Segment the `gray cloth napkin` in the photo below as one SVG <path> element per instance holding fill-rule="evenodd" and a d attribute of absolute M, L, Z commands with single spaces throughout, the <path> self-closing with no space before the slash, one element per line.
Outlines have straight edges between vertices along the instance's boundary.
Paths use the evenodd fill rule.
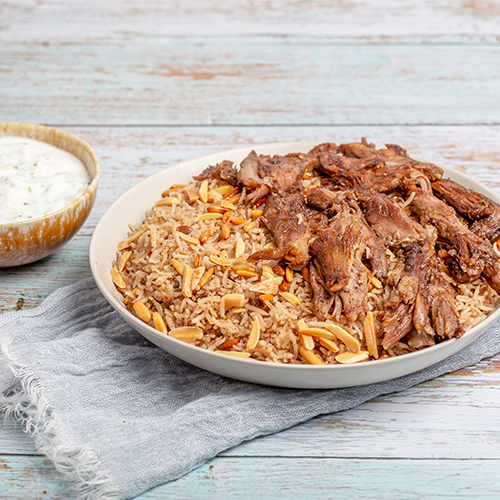
<path fill-rule="evenodd" d="M 179 360 L 151 344 L 127 325 L 105 300 L 91 278 L 56 291 L 35 309 L 6 313 L 0 316 L 0 407 L 23 421 L 26 429 L 34 438 L 39 450 L 54 462 L 56 467 L 74 481 L 82 499 L 120 499 L 131 498 L 155 486 L 180 477 L 226 449 L 261 435 L 274 433 L 319 415 L 349 409 L 377 396 L 403 390 L 421 382 L 473 364 L 500 351 L 500 323 L 496 324 L 466 348 L 446 360 L 411 375 L 373 385 L 335 390 L 294 390 L 269 387 L 240 382 L 209 373 Z"/>

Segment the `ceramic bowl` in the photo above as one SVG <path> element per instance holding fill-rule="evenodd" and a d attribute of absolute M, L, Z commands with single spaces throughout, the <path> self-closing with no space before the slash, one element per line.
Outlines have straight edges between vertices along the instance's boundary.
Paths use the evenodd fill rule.
<path fill-rule="evenodd" d="M 90 184 L 84 194 L 68 206 L 43 217 L 23 221 L 0 224 L 0 267 L 6 267 L 17 266 L 34 262 L 43 258 L 54 252 L 73 237 L 83 224 L 90 212 L 95 199 L 100 173 L 100 168 L 98 160 L 92 148 L 85 142 L 79 138 L 64 131 L 44 126 L 18 123 L 0 123 L 0 135 L 7 135 L 20 136 L 45 142 L 73 154 L 83 162 L 89 174 Z"/>
<path fill-rule="evenodd" d="M 123 296 L 118 292 L 111 279 L 112 262 L 116 257 L 117 243 L 126 238 L 130 224 L 140 224 L 144 219 L 145 213 L 161 196 L 162 191 L 173 184 L 190 182 L 192 176 L 198 174 L 208 165 L 214 165 L 223 160 L 230 160 L 238 164 L 254 149 L 259 154 L 285 154 L 293 152 L 307 152 L 317 144 L 309 142 L 295 142 L 258 145 L 230 150 L 183 162 L 159 172 L 138 183 L 116 200 L 100 219 L 94 231 L 90 246 L 90 264 L 94 278 L 103 295 L 127 323 L 154 344 L 183 360 L 211 372 L 248 382 L 292 388 L 323 389 L 365 385 L 399 377 L 418 371 L 451 356 L 477 338 L 500 317 L 500 308 L 496 308 L 485 320 L 468 331 L 460 338 L 452 339 L 425 349 L 396 357 L 346 365 L 296 365 L 265 362 L 251 359 L 241 359 L 206 350 L 165 335 L 139 320 L 126 309 L 122 302 Z M 445 165 L 440 165 L 444 171 L 444 175 L 468 187 L 483 193 L 498 202 L 500 198 L 493 192 L 472 178 Z"/>

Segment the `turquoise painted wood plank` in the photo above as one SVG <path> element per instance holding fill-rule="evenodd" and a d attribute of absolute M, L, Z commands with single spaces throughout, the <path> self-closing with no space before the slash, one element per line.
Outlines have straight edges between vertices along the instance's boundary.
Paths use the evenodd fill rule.
<path fill-rule="evenodd" d="M 0 45 L 2 84 L 0 91 L 0 112 L 5 121 L 37 122 L 67 124 L 229 125 L 442 124 L 499 124 L 500 45 L 404 45 L 342 46 L 325 44 L 261 43 L 250 40 L 241 41 L 217 40 L 206 42 L 148 39 L 132 43 L 13 44 L 8 42 Z M 21 80 L 30 84 L 18 86 Z"/>
<path fill-rule="evenodd" d="M 418 498 L 447 499 L 461 498 L 468 499 L 476 498 L 498 500 L 500 460 L 385 460 L 341 459 L 317 459 L 311 458 L 289 459 L 276 457 L 252 459 L 235 457 L 231 458 L 217 458 L 178 480 L 155 488 L 137 497 L 138 500 L 167 498 L 212 499 L 223 500 L 277 498 L 283 499 L 316 498 L 336 500 L 350 498 L 365 500 L 413 500 Z M 12 457 L 0 456 L 0 465 L 3 481 L 0 485 L 0 496 L 13 500 L 30 498 L 34 500 L 43 499 L 51 500 L 75 498 L 69 486 L 50 465 L 48 461 L 38 457 Z"/>
<path fill-rule="evenodd" d="M 296 37 L 327 37 L 339 40 L 426 40 L 497 40 L 500 33 L 500 10 L 495 2 L 467 0 L 439 2 L 409 0 L 402 6 L 398 0 L 327 2 L 320 0 L 309 0 L 306 7 L 302 0 L 227 0 L 223 2 L 215 0 L 191 0 L 187 2 L 170 2 L 151 0 L 145 4 L 139 0 L 67 2 L 23 0 L 2 3 L 3 25 L 1 36 L 6 40 L 38 42 L 47 40 L 106 39 L 112 37 L 190 37 L 251 36 L 262 35 Z"/>

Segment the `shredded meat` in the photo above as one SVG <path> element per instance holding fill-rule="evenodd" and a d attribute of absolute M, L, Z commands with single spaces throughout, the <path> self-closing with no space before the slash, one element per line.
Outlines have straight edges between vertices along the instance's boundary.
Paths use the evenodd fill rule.
<path fill-rule="evenodd" d="M 198 181 L 202 181 L 206 179 L 217 178 L 221 180 L 225 181 L 235 186 L 238 182 L 237 177 L 237 172 L 232 161 L 225 160 L 220 163 L 214 166 L 210 166 L 205 169 L 200 175 L 192 177 Z"/>

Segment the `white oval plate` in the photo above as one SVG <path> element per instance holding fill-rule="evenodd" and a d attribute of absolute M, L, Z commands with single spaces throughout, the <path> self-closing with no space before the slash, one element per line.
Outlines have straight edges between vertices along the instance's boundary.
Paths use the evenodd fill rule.
<path fill-rule="evenodd" d="M 249 382 L 283 387 L 316 389 L 337 388 L 364 385 L 387 380 L 412 373 L 445 359 L 467 345 L 493 324 L 500 315 L 500 307 L 496 309 L 488 318 L 458 339 L 452 339 L 420 351 L 392 358 L 349 365 L 287 365 L 233 357 L 205 350 L 164 335 L 139 320 L 124 307 L 121 294 L 117 291 L 111 279 L 111 264 L 115 257 L 118 242 L 126 238 L 129 223 L 139 224 L 144 220 L 146 211 L 161 197 L 161 193 L 172 184 L 190 182 L 193 175 L 198 175 L 205 167 L 229 159 L 238 165 L 253 148 L 260 154 L 281 155 L 293 152 L 307 152 L 317 144 L 312 142 L 293 142 L 289 143 L 275 143 L 237 148 L 186 161 L 159 172 L 143 180 L 119 197 L 102 216 L 93 233 L 90 245 L 90 263 L 93 276 L 101 292 L 123 319 L 143 336 L 162 349 L 189 363 L 214 373 Z M 439 165 L 445 171 L 445 175 L 465 186 L 476 190 L 499 202 L 499 197 L 486 187 L 464 174 L 444 165 Z"/>

